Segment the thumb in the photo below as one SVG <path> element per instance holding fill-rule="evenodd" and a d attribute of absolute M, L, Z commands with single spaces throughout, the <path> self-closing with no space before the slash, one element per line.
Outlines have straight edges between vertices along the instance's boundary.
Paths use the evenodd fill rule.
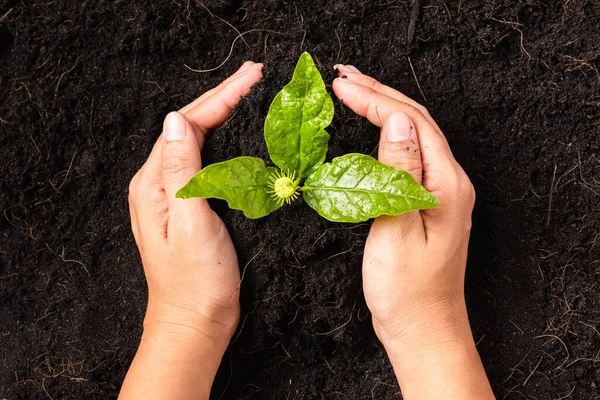
<path fill-rule="evenodd" d="M 380 138 L 378 160 L 382 163 L 410 173 L 417 182 L 421 184 L 423 172 L 417 132 L 413 122 L 408 115 L 402 112 L 393 112 L 383 123 Z M 396 216 L 381 216 L 376 219 L 372 227 L 369 237 L 370 244 L 379 243 L 389 243 L 390 239 L 396 245 L 404 246 L 408 237 L 424 239 L 424 231 L 422 219 L 419 211 L 412 211 Z"/>
<path fill-rule="evenodd" d="M 381 133 L 378 158 L 382 163 L 410 173 L 417 182 L 421 184 L 423 172 L 419 144 L 416 130 L 412 121 L 408 115 L 402 112 L 396 112 L 389 115 L 387 119 L 384 121 Z"/>
<path fill-rule="evenodd" d="M 201 166 L 200 155 L 200 150 L 192 127 L 189 123 L 186 117 L 178 112 L 171 112 L 166 116 L 163 126 L 163 139 L 161 157 L 162 155 L 162 175 L 166 193 L 170 203 L 175 196 L 175 193 L 182 187 L 199 171 Z"/>
<path fill-rule="evenodd" d="M 161 159 L 161 169 L 164 187 L 168 202 L 170 222 L 173 216 L 178 216 L 177 220 L 189 222 L 196 220 L 198 209 L 208 205 L 205 200 L 198 198 L 186 200 L 176 198 L 176 192 L 184 186 L 201 168 L 200 148 L 192 126 L 184 115 L 178 112 L 170 112 L 165 119 L 163 127 Z"/>

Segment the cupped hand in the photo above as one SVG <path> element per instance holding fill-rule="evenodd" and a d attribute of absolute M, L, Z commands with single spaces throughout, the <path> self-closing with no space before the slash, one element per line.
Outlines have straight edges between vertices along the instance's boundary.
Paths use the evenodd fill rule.
<path fill-rule="evenodd" d="M 445 137 L 425 108 L 403 94 L 359 72 L 355 67 L 339 65 L 340 77 L 333 81 L 333 92 L 350 108 L 381 128 L 378 159 L 383 163 L 407 171 L 439 200 L 439 208 L 410 212 L 397 216 L 381 216 L 374 221 L 366 243 L 363 262 L 363 287 L 367 304 L 371 312 L 374 329 L 385 348 L 396 373 L 403 397 L 411 400 L 443 398 L 469 400 L 495 399 L 474 343 L 468 319 L 464 296 L 464 278 L 472 211 L 475 199 L 474 189 L 468 177 L 453 157 Z"/>
<path fill-rule="evenodd" d="M 341 76 L 333 81 L 333 89 L 338 98 L 342 99 L 345 105 L 381 128 L 378 158 L 383 163 L 407 171 L 440 201 L 439 208 L 409 212 L 396 217 L 382 216 L 374 221 L 366 243 L 363 264 L 364 292 L 377 335 L 384 345 L 398 340 L 410 346 L 426 342 L 427 335 L 431 335 L 430 344 L 452 339 L 456 330 L 468 328 L 463 291 L 465 269 L 472 211 L 475 199 L 474 189 L 467 175 L 455 160 L 444 136 L 425 108 L 405 95 L 359 72 L 354 66 L 337 65 Z"/>
<path fill-rule="evenodd" d="M 239 321 L 239 289 L 240 277 L 236 252 L 224 223 L 211 209 L 205 199 L 177 199 L 175 195 L 201 168 L 201 150 L 208 132 L 223 123 L 243 95 L 247 94 L 251 86 L 262 78 L 262 64 L 247 62 L 232 76 L 179 111 L 168 114 L 164 122 L 163 131 L 145 164 L 133 178 L 130 185 L 129 200 L 133 233 L 141 255 L 149 291 L 148 308 L 144 323 L 144 330 L 200 332 L 221 345 L 227 345 Z"/>

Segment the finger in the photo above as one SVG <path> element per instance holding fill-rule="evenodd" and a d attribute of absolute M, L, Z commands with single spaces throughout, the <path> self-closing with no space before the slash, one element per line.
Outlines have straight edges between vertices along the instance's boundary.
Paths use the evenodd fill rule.
<path fill-rule="evenodd" d="M 421 183 L 422 177 L 422 167 L 417 132 L 409 116 L 402 112 L 396 112 L 389 115 L 383 124 L 380 137 L 378 159 L 382 163 L 410 173 L 417 182 Z M 406 238 L 410 235 L 416 235 L 424 240 L 425 234 L 423 222 L 419 211 L 411 211 L 395 217 L 378 218 L 375 223 L 378 229 L 384 228 L 390 234 L 404 243 Z"/>
<path fill-rule="evenodd" d="M 166 238 L 166 226 L 168 205 L 161 176 L 160 171 L 154 171 L 147 162 L 136 174 L 132 179 L 129 186 L 129 200 L 132 230 L 137 243 L 141 250 L 144 250 L 140 244 L 145 242 L 145 237 L 150 237 L 159 240 Z"/>
<path fill-rule="evenodd" d="M 333 82 L 333 89 L 337 97 L 341 99 L 346 105 L 358 114 L 367 118 L 377 126 L 382 126 L 386 120 L 392 113 L 403 112 L 410 118 L 417 133 L 423 171 L 423 186 L 440 201 L 440 207 L 421 211 L 424 226 L 426 231 L 447 225 L 453 221 L 461 210 L 457 200 L 454 196 L 460 185 L 462 170 L 455 161 L 449 148 L 444 140 L 435 128 L 415 107 L 380 93 L 371 88 L 358 84 L 342 78 L 336 78 Z"/>
<path fill-rule="evenodd" d="M 418 141 L 417 132 L 409 116 L 402 112 L 396 112 L 389 115 L 382 127 L 380 140 L 378 157 L 379 161 L 385 164 L 410 173 L 417 182 L 421 184 L 423 171 L 421 160 L 421 156 Z"/>
<path fill-rule="evenodd" d="M 139 244 L 140 237 L 139 224 L 139 220 L 137 214 L 137 210 L 134 203 L 135 199 L 134 177 L 131 181 L 129 186 L 128 193 L 128 200 L 130 215 L 131 225 L 131 229 L 137 244 Z"/>
<path fill-rule="evenodd" d="M 424 106 L 400 92 L 390 87 L 383 84 L 371 77 L 363 74 L 354 67 L 350 65 L 343 65 L 339 64 L 333 67 L 338 70 L 340 76 L 345 75 L 350 80 L 354 82 L 371 88 L 381 93 L 411 105 L 419 110 L 439 132 L 439 133 L 443 135 L 442 131 Z"/>
<path fill-rule="evenodd" d="M 179 110 L 180 113 L 184 114 L 208 97 L 213 94 L 220 89 L 224 85 L 240 76 L 242 74 L 246 72 L 254 65 L 257 65 L 252 61 L 246 61 L 236 72 L 216 87 L 209 90 L 196 99 L 191 103 Z"/>
<path fill-rule="evenodd" d="M 201 168 L 200 150 L 194 132 L 193 128 L 184 115 L 178 112 L 171 112 L 165 119 L 163 128 L 162 141 L 161 161 L 162 177 L 168 205 L 168 223 L 167 236 L 170 236 L 174 225 L 185 228 L 192 226 L 209 206 L 205 199 L 196 198 L 185 200 L 176 198 L 176 192 L 184 186 Z"/>
<path fill-rule="evenodd" d="M 390 114 L 397 112 L 403 112 L 410 118 L 418 134 L 423 164 L 434 169 L 454 168 L 455 161 L 449 148 L 444 140 L 434 127 L 420 111 L 411 105 L 378 92 L 372 88 L 358 84 L 343 78 L 336 78 L 333 82 L 333 90 L 337 97 L 342 100 L 344 104 L 360 115 L 367 118 L 375 125 L 381 127 Z M 427 173 L 425 173 L 423 182 L 427 182 Z"/>
<path fill-rule="evenodd" d="M 210 130 L 215 128 L 222 124 L 230 114 L 233 109 L 239 102 L 242 96 L 246 95 L 250 90 L 251 86 L 260 81 L 262 77 L 262 64 L 255 64 L 246 71 L 234 79 L 224 84 L 221 88 L 186 112 L 186 117 L 194 128 L 199 144 L 202 145 L 205 137 Z"/>

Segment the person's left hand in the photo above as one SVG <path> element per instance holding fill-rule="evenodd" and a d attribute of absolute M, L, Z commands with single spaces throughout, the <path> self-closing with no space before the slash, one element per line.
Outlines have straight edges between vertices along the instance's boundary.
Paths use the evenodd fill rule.
<path fill-rule="evenodd" d="M 179 111 L 168 114 L 164 122 L 163 133 L 156 143 L 146 163 L 133 178 L 130 185 L 129 198 L 132 228 L 141 256 L 148 285 L 149 298 L 143 331 L 152 331 L 201 334 L 224 351 L 238 324 L 240 311 L 239 300 L 240 277 L 237 256 L 228 232 L 223 222 L 211 209 L 205 199 L 177 199 L 175 195 L 201 168 L 201 150 L 207 133 L 224 122 L 241 97 L 249 92 L 251 86 L 262 78 L 262 65 L 247 61 L 236 73 L 222 83 Z"/>

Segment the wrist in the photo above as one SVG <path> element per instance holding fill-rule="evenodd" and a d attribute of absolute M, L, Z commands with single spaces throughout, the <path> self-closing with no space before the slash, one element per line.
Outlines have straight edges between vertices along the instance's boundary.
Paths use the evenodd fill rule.
<path fill-rule="evenodd" d="M 460 294 L 436 301 L 423 302 L 413 305 L 408 312 L 404 311 L 401 315 L 389 316 L 380 319 L 377 315 L 373 315 L 373 323 L 375 331 L 379 339 L 388 351 L 393 350 L 400 353 L 427 348 L 437 348 L 445 346 L 452 346 L 463 343 L 472 339 L 465 302 L 464 295 Z"/>
<path fill-rule="evenodd" d="M 382 341 L 395 372 L 402 392 L 405 398 L 418 399 L 446 398 L 467 399 L 495 399 L 493 395 L 474 342 L 465 307 L 455 305 L 446 309 L 443 313 L 430 315 L 429 324 L 424 323 L 423 320 L 413 321 L 411 326 L 400 336 L 389 336 Z"/>
<path fill-rule="evenodd" d="M 144 322 L 144 330 L 139 347 L 122 389 L 120 398 L 126 399 L 149 398 L 167 398 L 180 399 L 197 398 L 208 399 L 210 394 L 213 381 L 227 347 L 229 339 L 215 334 L 215 330 L 206 330 L 198 326 L 182 325 L 172 321 L 146 318 Z"/>
<path fill-rule="evenodd" d="M 228 309 L 217 309 L 217 307 L 205 307 L 194 309 L 172 304 L 150 297 L 144 321 L 144 336 L 161 337 L 172 339 L 177 338 L 187 344 L 197 344 L 207 343 L 219 350 L 225 351 L 236 329 L 239 319 L 239 303 Z"/>

